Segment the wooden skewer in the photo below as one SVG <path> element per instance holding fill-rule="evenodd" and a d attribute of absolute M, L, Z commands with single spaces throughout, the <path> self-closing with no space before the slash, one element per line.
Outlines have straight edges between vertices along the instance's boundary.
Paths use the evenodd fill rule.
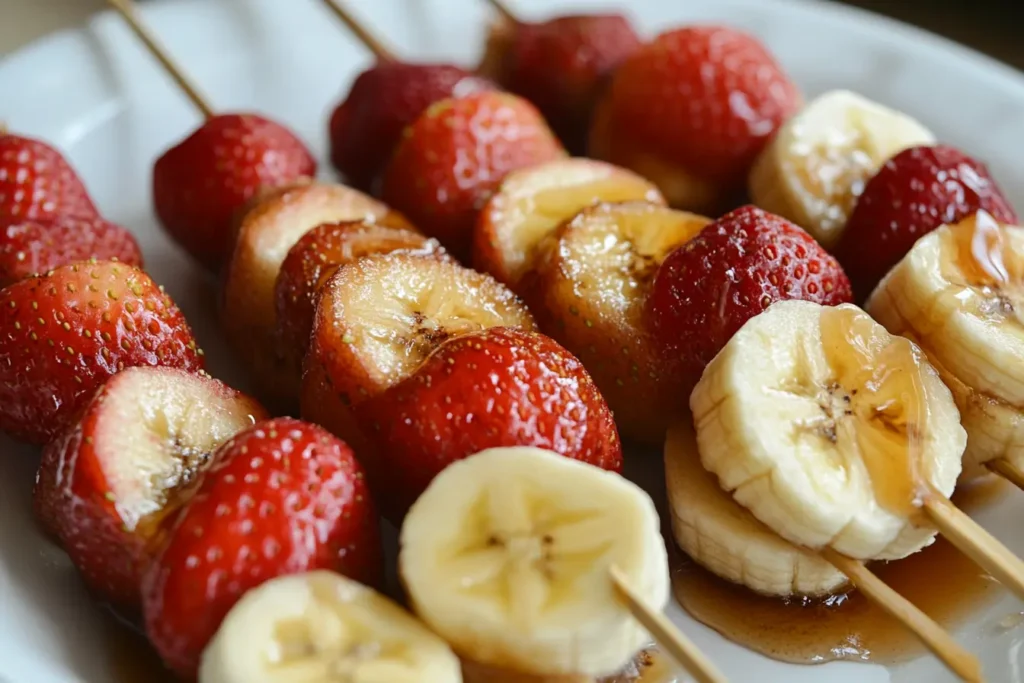
<path fill-rule="evenodd" d="M 905 598 L 882 581 L 862 563 L 839 553 L 829 547 L 820 552 L 821 557 L 847 576 L 855 587 L 882 609 L 898 620 L 911 631 L 951 670 L 963 680 L 973 683 L 983 682 L 981 665 L 977 658 L 957 643 L 949 633 Z"/>
<path fill-rule="evenodd" d="M 991 471 L 1001 476 L 1024 491 L 1024 472 L 1019 468 L 1008 460 L 1004 458 L 1000 458 L 985 463 L 986 467 Z"/>
<path fill-rule="evenodd" d="M 113 7 L 123 18 L 135 34 L 144 44 L 151 53 L 161 64 L 199 111 L 208 119 L 214 116 L 215 112 L 191 81 L 185 75 L 182 69 L 174 62 L 165 49 L 143 23 L 137 12 L 133 0 L 108 0 L 109 5 Z"/>
<path fill-rule="evenodd" d="M 1024 599 L 1024 562 L 944 496 L 935 495 L 927 498 L 924 504 L 924 509 L 937 528 L 952 544 L 1020 598 Z"/>
<path fill-rule="evenodd" d="M 662 614 L 645 604 L 641 597 L 634 592 L 621 570 L 612 565 L 610 572 L 612 582 L 620 597 L 636 619 L 655 639 L 660 646 L 667 652 L 699 683 L 727 683 L 727 679 L 690 639 L 685 636 L 675 625 Z"/>
<path fill-rule="evenodd" d="M 503 0 L 486 0 L 493 9 L 502 16 L 503 19 L 509 23 L 516 24 L 520 23 L 517 17 L 505 3 Z"/>
<path fill-rule="evenodd" d="M 385 62 L 393 62 L 398 61 L 393 52 L 371 33 L 337 0 L 323 0 L 324 3 L 347 27 L 375 56 L 378 61 Z"/>

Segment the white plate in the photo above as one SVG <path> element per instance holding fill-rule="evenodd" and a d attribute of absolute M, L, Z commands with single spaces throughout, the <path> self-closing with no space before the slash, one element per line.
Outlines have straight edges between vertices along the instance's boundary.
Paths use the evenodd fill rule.
<path fill-rule="evenodd" d="M 216 330 L 211 282 L 160 232 L 151 213 L 149 181 L 151 165 L 160 152 L 197 126 L 199 118 L 114 15 L 103 14 L 81 30 L 53 35 L 0 63 L 0 115 L 13 130 L 49 140 L 67 153 L 105 214 L 136 231 L 150 271 L 182 307 L 209 356 L 211 372 L 243 389 L 246 383 Z M 723 21 L 750 30 L 767 42 L 809 96 L 834 87 L 850 88 L 915 115 L 940 136 L 987 161 L 1017 207 L 1024 210 L 1024 125 L 1024 77 L 1011 69 L 928 34 L 867 14 L 823 2 L 768 0 L 604 0 L 605 7 L 628 6 L 639 27 L 648 33 L 693 20 Z M 170 0 L 144 4 L 145 16 L 220 109 L 262 111 L 290 125 L 325 159 L 325 120 L 328 112 L 356 73 L 370 63 L 369 57 L 315 0 Z M 0 678 L 12 683 L 55 683 L 120 681 L 108 618 L 90 603 L 64 556 L 36 532 L 30 513 L 30 496 L 37 456 L 34 450 L 0 439 Z M 475 63 L 489 14 L 481 0 L 348 0 L 362 16 L 407 57 Z M 787 666 L 744 650 L 692 621 L 673 605 L 671 615 L 735 681 L 863 683 L 886 681 L 945 681 L 954 679 L 930 656 L 891 670 L 875 665 L 849 663 L 810 667 Z M 1024 629 L 999 630 L 998 620 L 1023 608 L 1009 596 L 957 633 L 962 642 L 983 658 L 988 681 L 1022 683 Z M 1024 550 L 1019 520 L 1024 507 L 1024 493 L 978 516 L 982 522 L 1020 555 Z M 594 9 L 594 0 L 517 0 L 523 15 L 540 17 L 566 9 Z M 330 177 L 330 167 L 324 162 L 321 176 Z"/>

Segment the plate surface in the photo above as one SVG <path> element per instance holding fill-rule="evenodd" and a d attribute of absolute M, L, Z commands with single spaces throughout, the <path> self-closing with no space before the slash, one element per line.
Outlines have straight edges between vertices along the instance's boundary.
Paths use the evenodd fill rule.
<path fill-rule="evenodd" d="M 0 117 L 14 130 L 47 139 L 65 151 L 84 179 L 104 214 L 136 231 L 150 271 L 182 307 L 208 355 L 211 372 L 242 389 L 247 383 L 217 331 L 213 284 L 159 231 L 151 210 L 149 183 L 151 165 L 160 152 L 198 126 L 199 118 L 114 15 L 102 14 L 80 30 L 52 35 L 0 63 Z M 914 115 L 944 139 L 986 160 L 1016 206 L 1024 210 L 1024 125 L 1024 77 L 1014 70 L 928 34 L 856 10 L 808 0 L 630 0 L 516 0 L 524 18 L 626 5 L 641 30 L 648 34 L 688 21 L 722 21 L 751 31 L 766 41 L 809 97 L 837 86 L 852 89 Z M 219 109 L 262 111 L 294 128 L 324 161 L 326 154 L 325 123 L 328 112 L 358 71 L 370 64 L 369 56 L 315 0 L 166 0 L 143 5 L 146 18 Z M 124 651 L 139 648 L 90 602 L 64 556 L 36 531 L 29 508 L 37 453 L 0 437 L 0 679 L 12 683 L 56 683 L 149 680 L 124 674 Z M 482 0 L 363 0 L 348 3 L 402 54 L 411 58 L 476 63 L 489 14 Z M 928 656 L 897 668 L 848 663 L 811 667 L 788 666 L 749 652 L 690 619 L 674 604 L 669 614 L 735 681 L 860 683 L 955 680 Z M 998 622 L 1024 610 L 1024 605 L 1008 596 L 958 632 L 959 640 L 983 658 L 988 681 L 1024 683 L 1024 627 L 1002 628 Z M 1024 553 L 1024 537 L 1019 528 L 1024 496 L 1009 496 L 977 518 L 1019 554 Z M 660 468 L 658 454 L 634 453 L 641 467 Z M 323 163 L 321 177 L 330 177 L 330 165 Z"/>

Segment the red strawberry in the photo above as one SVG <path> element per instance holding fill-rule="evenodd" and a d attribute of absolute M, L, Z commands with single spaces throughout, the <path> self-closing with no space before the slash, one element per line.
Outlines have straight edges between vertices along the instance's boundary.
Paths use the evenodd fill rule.
<path fill-rule="evenodd" d="M 97 217 L 82 217 L 64 214 L 48 218 L 30 219 L 0 216 L 0 287 L 21 279 L 46 272 L 60 266 L 91 259 L 114 260 L 142 268 L 142 256 L 138 243 L 128 230 Z"/>
<path fill-rule="evenodd" d="M 692 26 L 663 33 L 622 64 L 601 107 L 608 120 L 602 126 L 596 124 L 590 141 L 596 153 L 612 162 L 630 166 L 645 176 L 645 169 L 635 168 L 641 155 L 652 160 L 646 165 L 664 168 L 665 178 L 650 177 L 658 183 L 673 204 L 691 204 L 680 208 L 703 209 L 742 188 L 753 161 L 777 129 L 801 105 L 798 91 L 766 48 L 754 37 L 731 28 L 712 26 Z M 712 196 L 696 201 L 694 185 L 713 184 Z"/>
<path fill-rule="evenodd" d="M 40 141 L 11 134 L 5 134 L 0 129 L 0 216 L 8 216 L 16 218 L 47 218 L 63 214 L 94 218 L 99 216 L 83 184 L 73 169 L 56 149 Z"/>
<path fill-rule="evenodd" d="M 486 448 L 518 445 L 543 447 L 612 471 L 622 469 L 622 450 L 610 410 L 581 363 L 563 347 L 544 335 L 512 328 L 496 327 L 454 338 L 437 349 L 412 376 L 354 408 L 374 445 L 372 459 L 367 463 L 378 500 L 389 518 L 398 522 L 415 499 L 445 466 Z"/>
<path fill-rule="evenodd" d="M 825 305 L 837 305 L 852 300 L 850 284 L 840 265 L 802 229 L 782 218 L 752 206 L 744 206 L 708 225 L 694 238 L 668 256 L 657 271 L 645 309 L 647 324 L 666 362 L 665 372 L 678 381 L 684 402 L 706 366 L 742 325 L 776 301 L 790 299 L 808 300 Z"/>
<path fill-rule="evenodd" d="M 147 635 L 168 666 L 184 677 L 194 677 L 201 653 L 234 603 L 249 589 L 278 576 L 316 569 L 331 569 L 373 586 L 381 582 L 382 562 L 377 516 L 365 487 L 362 470 L 346 444 L 318 427 L 288 417 L 260 423 L 225 443 L 214 456 L 215 463 L 204 477 L 199 490 L 179 515 L 166 548 L 144 577 L 142 597 Z"/>
<path fill-rule="evenodd" d="M 21 280 L 0 291 L 0 428 L 17 437 L 35 443 L 44 443 L 61 431 L 89 398 L 112 375 L 128 366 L 161 365 L 196 371 L 203 368 L 203 357 L 183 316 L 174 303 L 143 271 L 117 262 L 90 262 L 63 266 L 43 276 Z"/>
<path fill-rule="evenodd" d="M 329 128 L 332 162 L 352 187 L 377 194 L 381 175 L 401 138 L 402 131 L 409 125 L 430 105 L 445 98 L 464 96 L 474 92 L 497 89 L 496 85 L 457 66 L 445 64 L 419 64 L 389 61 L 378 63 L 358 76 L 345 99 L 332 114 Z"/>
<path fill-rule="evenodd" d="M 267 416 L 254 400 L 210 378 L 173 368 L 140 367 L 127 369 L 111 378 L 86 405 L 79 419 L 46 446 L 37 476 L 34 498 L 36 512 L 44 527 L 59 539 L 88 585 L 101 597 L 130 612 L 138 608 L 142 574 L 163 540 L 161 521 L 187 501 L 195 478 L 211 464 L 210 454 L 231 436 Z"/>
<path fill-rule="evenodd" d="M 564 156 L 565 152 L 536 109 L 527 101 L 507 93 L 485 92 L 458 99 L 446 99 L 432 105 L 407 129 L 385 175 L 383 196 L 386 202 L 404 214 L 426 234 L 436 237 L 459 258 L 469 258 L 472 231 L 477 213 L 510 171 Z"/>
<path fill-rule="evenodd" d="M 514 34 L 501 62 L 502 74 L 500 81 L 508 90 L 528 99 L 535 104 L 568 148 L 575 154 L 582 154 L 591 112 L 609 73 L 641 47 L 641 41 L 626 18 L 618 14 L 593 14 L 561 17 L 538 23 L 520 23 L 513 30 Z"/>
<path fill-rule="evenodd" d="M 985 210 L 1004 223 L 1017 224 L 1017 216 L 984 164 L 948 145 L 910 147 L 890 159 L 865 185 L 834 252 L 851 279 L 858 299 L 865 299 L 885 274 L 902 259 L 920 237 L 942 225 L 955 223 L 979 210 Z"/>
<path fill-rule="evenodd" d="M 403 227 L 387 225 L 383 222 L 354 221 L 343 223 L 329 223 L 318 226 L 306 233 L 289 251 L 278 273 L 275 289 L 278 351 L 282 360 L 294 370 L 296 377 L 301 376 L 301 362 L 309 345 L 320 288 L 342 266 L 366 255 L 402 252 L 418 255 L 435 255 L 445 259 L 446 253 L 437 241 Z"/>
<path fill-rule="evenodd" d="M 304 145 L 293 133 L 278 124 L 255 115 L 225 114 L 211 118 L 189 137 L 163 154 L 156 162 L 153 174 L 153 193 L 156 213 L 167 233 L 195 258 L 208 267 L 216 269 L 229 254 L 233 238 L 233 225 L 238 213 L 249 200 L 264 190 L 289 184 L 316 175 L 316 162 Z"/>

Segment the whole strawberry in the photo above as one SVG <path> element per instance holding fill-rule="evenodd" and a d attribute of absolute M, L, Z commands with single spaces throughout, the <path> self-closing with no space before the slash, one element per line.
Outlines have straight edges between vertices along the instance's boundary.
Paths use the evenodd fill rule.
<path fill-rule="evenodd" d="M 622 449 L 610 410 L 582 364 L 555 341 L 541 334 L 507 327 L 496 327 L 450 339 L 431 355 L 413 375 L 377 396 L 355 406 L 356 414 L 373 444 L 373 458 L 367 460 L 373 487 L 384 512 L 396 523 L 431 481 L 446 465 L 488 448 L 504 446 L 537 446 L 613 471 L 622 470 Z"/>
<path fill-rule="evenodd" d="M 276 123 L 252 114 L 225 114 L 210 118 L 197 131 L 162 155 L 155 164 L 153 174 L 153 195 L 155 210 L 162 225 L 169 235 L 196 259 L 209 268 L 217 268 L 229 254 L 232 246 L 233 226 L 238 213 L 249 200 L 264 190 L 289 184 L 316 175 L 316 162 L 304 145 L 293 133 Z"/>
<path fill-rule="evenodd" d="M 203 357 L 181 312 L 169 297 L 141 270 L 121 263 L 104 261 L 62 266 L 42 276 L 25 279 L 0 290 L 0 428 L 18 438 L 35 443 L 44 443 L 64 428 L 81 407 L 109 377 L 128 366 L 161 365 L 196 371 L 203 369 Z"/>
<path fill-rule="evenodd" d="M 482 92 L 459 99 L 446 99 L 432 105 L 407 129 L 385 175 L 383 199 L 394 208 L 404 213 L 423 232 L 438 239 L 459 258 L 466 260 L 470 253 L 471 236 L 477 213 L 510 171 L 565 156 L 564 150 L 537 110 L 526 100 L 506 93 Z"/>
<path fill-rule="evenodd" d="M 591 135 L 592 154 L 626 166 L 657 182 L 673 206 L 699 211 L 712 211 L 742 188 L 753 161 L 780 125 L 801 106 L 798 90 L 766 48 L 755 38 L 738 30 L 718 26 L 694 26 L 668 31 L 637 51 L 617 69 L 612 84 L 600 107 Z"/>
<path fill-rule="evenodd" d="M 317 569 L 332 569 L 363 583 L 378 585 L 382 578 L 381 544 L 376 513 L 364 483 L 363 472 L 348 446 L 319 427 L 289 418 L 266 421 L 238 434 L 219 449 L 195 496 L 181 512 L 162 553 L 143 579 L 143 605 L 147 634 L 166 664 L 184 678 L 194 678 L 201 653 L 230 609 L 247 590 L 275 577 Z"/>
<path fill-rule="evenodd" d="M 984 164 L 949 145 L 911 147 L 895 155 L 865 185 L 834 252 L 849 276 L 858 300 L 866 298 L 886 273 L 902 259 L 920 237 L 942 225 L 955 223 L 979 210 L 986 211 L 999 221 L 1017 225 L 1017 216 Z"/>
<path fill-rule="evenodd" d="M 592 14 L 573 16 L 563 16 L 539 23 L 520 23 L 514 27 L 510 46 L 503 56 L 500 82 L 504 87 L 534 103 L 573 154 L 583 154 L 591 112 L 598 97 L 604 89 L 608 75 L 621 63 L 641 47 L 641 41 L 626 18 L 619 14 Z"/>
<path fill-rule="evenodd" d="M 69 164 L 56 149 L 38 140 L 6 133 L 0 129 L 0 217 L 12 217 L 18 219 L 43 219 L 64 214 L 96 219 L 99 215 L 82 182 Z"/>
<path fill-rule="evenodd" d="M 21 279 L 46 272 L 60 266 L 92 259 L 117 261 L 141 268 L 143 264 L 140 248 L 132 234 L 124 228 L 97 217 L 86 217 L 65 214 L 46 218 L 27 219 L 0 215 L 0 287 Z"/>
<path fill-rule="evenodd" d="M 705 367 L 743 324 L 778 300 L 799 299 L 833 306 L 852 300 L 850 284 L 839 263 L 799 227 L 780 217 L 752 206 L 744 206 L 709 224 L 694 238 L 668 256 L 657 271 L 645 309 L 646 323 L 665 361 L 665 369 L 679 385 L 682 406 Z"/>
<path fill-rule="evenodd" d="M 474 92 L 497 89 L 496 85 L 457 66 L 445 64 L 423 64 L 387 61 L 377 63 L 357 77 L 345 99 L 332 114 L 329 127 L 332 163 L 344 176 L 347 183 L 358 189 L 375 194 L 379 192 L 380 178 L 401 138 L 402 132 L 430 105 L 442 99 L 465 96 Z"/>

